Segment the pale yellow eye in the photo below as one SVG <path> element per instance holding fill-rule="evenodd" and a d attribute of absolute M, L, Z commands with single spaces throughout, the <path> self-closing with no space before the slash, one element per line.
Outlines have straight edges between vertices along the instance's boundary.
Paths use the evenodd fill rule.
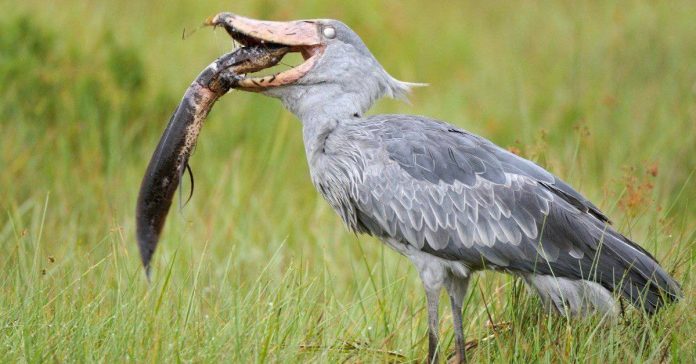
<path fill-rule="evenodd" d="M 331 39 L 335 38 L 336 34 L 335 28 L 334 28 L 330 26 L 327 26 L 323 28 L 322 33 L 325 37 Z"/>

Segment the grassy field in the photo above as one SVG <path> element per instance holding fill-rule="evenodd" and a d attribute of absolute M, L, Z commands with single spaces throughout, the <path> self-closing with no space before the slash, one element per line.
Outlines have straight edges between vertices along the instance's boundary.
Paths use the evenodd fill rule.
<path fill-rule="evenodd" d="M 134 207 L 142 173 L 171 112 L 198 71 L 231 46 L 225 32 L 202 29 L 182 40 L 182 31 L 195 29 L 206 17 L 223 10 L 267 19 L 338 18 L 356 29 L 388 71 L 402 80 L 431 83 L 413 94 L 412 105 L 383 100 L 373 111 L 423 114 L 446 120 L 490 139 L 547 167 L 597 203 L 621 230 L 657 256 L 683 285 L 686 299 L 648 320 L 634 311 L 614 325 L 601 324 L 597 318 L 569 320 L 543 314 L 519 280 L 487 272 L 474 279 L 464 314 L 467 339 L 478 345 L 467 353 L 476 362 L 691 362 L 696 356 L 696 281 L 691 273 L 696 263 L 696 5 L 694 1 L 488 2 L 443 2 L 438 6 L 415 1 L 262 1 L 238 3 L 227 1 L 0 1 L 0 250 L 0 362 L 413 362 L 424 357 L 427 349 L 425 300 L 417 275 L 409 262 L 371 238 L 351 235 L 310 184 L 299 124 L 277 101 L 234 91 L 220 101 L 209 117 L 191 162 L 197 180 L 193 200 L 181 211 L 175 202 L 154 261 L 153 282 L 148 286 L 139 263 L 134 235 Z M 441 310 L 443 352 L 453 351 L 451 317 L 444 301 Z"/>

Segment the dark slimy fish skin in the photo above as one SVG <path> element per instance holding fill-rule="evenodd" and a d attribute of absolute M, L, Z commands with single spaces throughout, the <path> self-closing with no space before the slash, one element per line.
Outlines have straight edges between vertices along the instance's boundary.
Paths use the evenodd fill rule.
<path fill-rule="evenodd" d="M 204 69 L 186 91 L 180 103 L 172 115 L 166 128 L 149 163 L 142 181 L 136 207 L 136 232 L 140 256 L 148 278 L 150 274 L 150 262 L 156 247 L 176 190 L 204 121 L 215 102 L 242 78 L 241 74 L 253 72 L 275 65 L 288 50 L 284 47 L 255 46 L 241 48 L 233 52 L 223 55 Z"/>

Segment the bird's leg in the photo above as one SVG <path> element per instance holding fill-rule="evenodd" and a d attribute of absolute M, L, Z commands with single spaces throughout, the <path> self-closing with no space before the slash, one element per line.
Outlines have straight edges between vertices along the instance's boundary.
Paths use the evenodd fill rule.
<path fill-rule="evenodd" d="M 464 298 L 465 298 L 469 282 L 469 277 L 463 278 L 451 275 L 450 275 L 445 282 L 445 287 L 450 298 L 453 319 L 453 323 L 455 334 L 455 357 L 449 362 L 456 364 L 465 363 L 466 361 L 465 343 L 464 338 L 462 316 L 462 307 Z"/>
<path fill-rule="evenodd" d="M 427 363 L 438 363 L 439 327 L 439 299 L 443 284 L 446 278 L 446 273 L 444 267 L 431 259 L 421 259 L 421 256 L 411 257 L 419 272 L 420 277 L 425 288 L 428 314 L 428 337 L 429 341 Z"/>
<path fill-rule="evenodd" d="M 416 267 L 418 271 L 425 290 L 428 315 L 428 337 L 429 341 L 427 363 L 438 363 L 439 325 L 438 311 L 439 297 L 444 283 L 447 278 L 447 274 L 444 266 L 431 256 L 419 252 L 408 256 Z"/>
<path fill-rule="evenodd" d="M 441 289 L 441 285 L 436 288 L 426 286 L 426 295 L 428 315 L 428 337 L 429 341 L 427 363 L 429 364 L 438 363 L 438 350 L 439 340 L 438 336 L 439 330 L 439 321 L 438 314 L 439 298 Z"/>

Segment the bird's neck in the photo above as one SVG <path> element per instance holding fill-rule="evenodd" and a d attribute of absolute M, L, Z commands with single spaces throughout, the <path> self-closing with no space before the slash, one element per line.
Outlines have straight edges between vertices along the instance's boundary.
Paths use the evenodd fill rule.
<path fill-rule="evenodd" d="M 310 86 L 296 85 L 265 91 L 266 95 L 279 98 L 287 109 L 297 116 L 303 123 L 303 135 L 307 156 L 310 161 L 323 152 L 326 140 L 334 129 L 345 122 L 351 122 L 362 116 L 374 103 L 378 97 L 369 92 L 363 92 L 347 86 L 330 83 L 323 83 Z"/>
<path fill-rule="evenodd" d="M 303 126 L 303 138 L 307 156 L 310 161 L 314 158 L 325 152 L 325 147 L 326 141 L 329 136 L 340 124 L 342 122 L 341 117 L 337 117 L 326 113 L 313 113 L 310 115 L 305 115 L 301 118 Z"/>
<path fill-rule="evenodd" d="M 353 121 L 372 105 L 372 101 L 362 102 L 359 97 L 326 87 L 313 89 L 297 98 L 282 99 L 285 107 L 299 118 L 303 125 L 303 136 L 308 158 L 312 157 L 315 153 L 322 152 L 326 139 L 337 126 L 344 122 Z M 317 92 L 320 88 L 322 92 Z"/>
<path fill-rule="evenodd" d="M 355 115 L 363 115 L 374 103 L 378 97 L 368 92 L 361 92 L 348 86 L 330 83 L 310 85 L 295 85 L 277 89 L 270 89 L 264 93 L 268 95 L 279 98 L 287 109 L 297 116 L 304 123 L 309 123 L 330 118 L 349 118 Z"/>

